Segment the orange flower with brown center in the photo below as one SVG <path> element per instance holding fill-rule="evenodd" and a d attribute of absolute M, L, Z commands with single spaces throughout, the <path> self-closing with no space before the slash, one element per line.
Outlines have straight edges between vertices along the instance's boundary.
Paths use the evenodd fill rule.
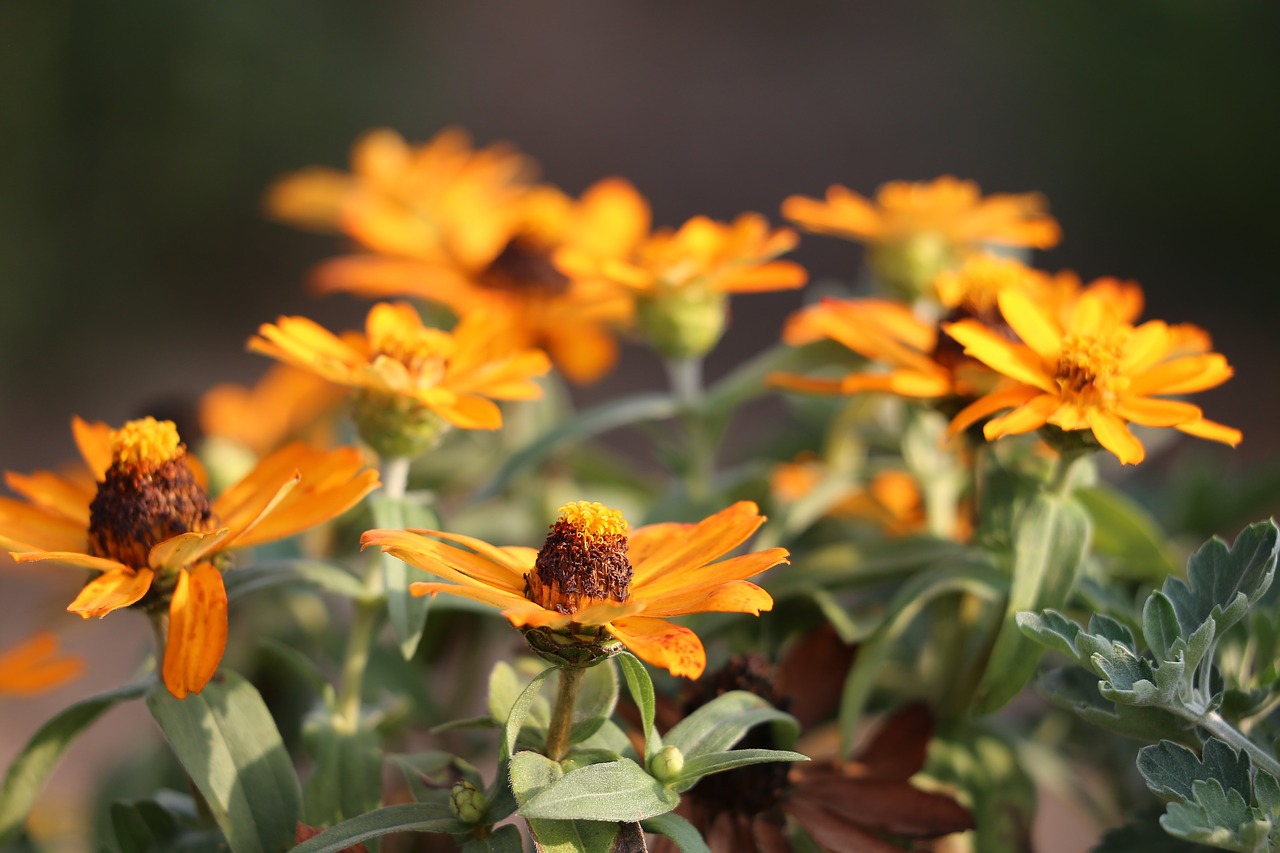
<path fill-rule="evenodd" d="M 359 452 L 349 448 L 324 453 L 295 443 L 264 459 L 248 476 L 211 501 L 205 489 L 203 470 L 187 453 L 172 422 L 149 418 L 128 422 L 119 430 L 74 419 L 72 429 L 91 476 L 65 476 L 42 471 L 28 476 L 6 473 L 6 482 L 29 502 L 0 497 L 0 541 L 18 562 L 53 561 L 97 572 L 67 609 L 88 619 L 139 603 L 151 611 L 168 611 L 168 629 L 162 669 L 165 685 L 178 698 L 201 691 L 218 667 L 227 640 L 227 598 L 221 574 L 230 551 L 288 537 L 343 513 L 379 485 L 376 471 L 362 469 Z"/>
<path fill-rule="evenodd" d="M 414 583 L 410 590 L 417 595 L 453 594 L 497 607 L 513 626 L 616 639 L 645 661 L 683 676 L 697 678 L 705 668 L 707 655 L 695 632 L 668 621 L 668 617 L 699 612 L 739 612 L 755 614 L 773 608 L 771 595 L 746 579 L 788 560 L 786 549 L 777 548 L 720 559 L 746 541 L 764 521 L 753 502 L 739 502 L 696 524 L 664 523 L 630 530 L 620 513 L 596 503 L 581 501 L 563 506 L 542 548 L 496 547 L 472 537 L 432 530 L 368 530 L 361 539 L 365 547 L 374 546 L 449 582 Z"/>

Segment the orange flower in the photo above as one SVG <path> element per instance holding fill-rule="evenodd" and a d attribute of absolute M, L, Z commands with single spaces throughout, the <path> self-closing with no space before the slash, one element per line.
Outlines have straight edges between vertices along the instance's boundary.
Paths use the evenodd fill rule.
<path fill-rule="evenodd" d="M 554 251 L 564 245 L 579 246 L 593 254 L 613 254 L 648 231 L 648 203 L 625 181 L 616 178 L 598 182 L 575 201 L 553 187 L 528 183 L 527 161 L 505 148 L 471 152 L 464 135 L 450 130 L 420 149 L 411 149 L 389 131 L 379 131 L 356 147 L 354 175 L 312 170 L 284 180 L 273 192 L 270 203 L 279 216 L 301 224 L 320 222 L 354 237 L 368 252 L 325 261 L 314 273 L 315 284 L 323 291 L 345 291 L 373 297 L 410 296 L 443 304 L 461 316 L 483 309 L 514 347 L 543 346 L 566 376 L 577 382 L 594 381 L 616 362 L 617 345 L 607 327 L 629 322 L 632 306 L 628 295 L 606 282 L 569 281 L 550 261 Z"/>
<path fill-rule="evenodd" d="M 409 303 L 378 303 L 368 313 L 365 332 L 349 332 L 339 337 L 304 317 L 280 317 L 276 324 L 263 324 L 248 348 L 312 372 L 333 383 L 358 390 L 355 414 L 362 436 L 385 456 L 414 455 L 413 448 L 381 447 L 397 433 L 431 433 L 427 438 L 437 438 L 442 423 L 465 429 L 498 429 L 502 423 L 501 411 L 493 400 L 535 399 L 542 391 L 533 378 L 549 371 L 550 363 L 540 350 L 514 350 L 490 315 L 476 313 L 464 317 L 452 332 L 425 326 L 415 308 Z"/>
<path fill-rule="evenodd" d="M 714 562 L 746 541 L 764 521 L 753 502 L 739 502 L 696 524 L 667 523 L 646 526 L 631 532 L 619 511 L 585 501 L 564 505 L 542 548 L 496 547 L 474 538 L 432 530 L 368 530 L 361 539 L 365 546 L 375 546 L 449 583 L 414 583 L 410 590 L 417 595 L 449 593 L 498 607 L 513 626 L 611 636 L 648 662 L 682 676 L 697 678 L 706 666 L 705 650 L 695 632 L 667 621 L 667 617 L 700 612 L 741 612 L 755 614 L 773 608 L 771 595 L 745 579 L 787 561 L 787 551 L 778 547 Z"/>
<path fill-rule="evenodd" d="M 58 655 L 58 639 L 49 631 L 42 631 L 0 654 L 0 695 L 32 695 L 54 689 L 82 674 L 84 667 L 84 660 L 77 656 Z"/>
<path fill-rule="evenodd" d="M 825 394 L 851 394 L 869 391 L 882 391 L 913 398 L 931 399 L 970 392 L 968 378 L 959 378 L 945 360 L 940 360 L 938 332 L 936 326 L 918 319 L 905 304 L 885 299 L 838 300 L 826 298 L 793 314 L 784 328 L 783 341 L 795 347 L 823 339 L 834 340 L 856 353 L 887 366 L 887 370 L 874 372 L 852 372 L 838 378 L 826 378 L 779 372 L 770 374 L 767 380 L 770 385 L 803 392 Z"/>
<path fill-rule="evenodd" d="M 223 438 L 242 445 L 261 457 L 293 438 L 302 437 L 338 405 L 343 395 L 343 391 L 311 371 L 282 364 L 270 367 L 253 387 L 247 387 L 232 383 L 219 384 L 206 392 L 200 401 L 199 414 L 200 426 L 206 437 Z"/>
<path fill-rule="evenodd" d="M 205 490 L 202 468 L 188 455 L 173 423 L 149 418 L 128 422 L 119 430 L 75 418 L 71 426 L 90 476 L 6 473 L 6 483 L 29 502 L 0 497 L 0 541 L 19 563 L 49 560 L 98 572 L 67 609 L 89 619 L 140 602 L 150 610 L 168 603 L 169 622 L 162 671 L 166 686 L 178 699 L 200 691 L 216 671 L 225 647 L 227 598 L 221 575 L 227 551 L 285 538 L 330 519 L 352 507 L 379 484 L 376 471 L 363 470 L 359 452 L 349 448 L 324 453 L 295 443 L 264 459 L 247 477 L 212 501 Z"/>
<path fill-rule="evenodd" d="M 999 293 L 999 311 L 1021 342 L 1015 342 L 971 319 L 943 326 L 965 349 L 965 353 L 1014 381 L 972 403 L 955 417 L 950 428 L 953 434 L 1004 409 L 1013 410 L 988 421 L 982 430 L 987 440 L 1036 430 L 1047 423 L 1068 431 L 1087 430 L 1125 465 L 1141 462 L 1146 452 L 1127 424 L 1176 428 L 1182 432 L 1235 446 L 1241 439 L 1240 431 L 1203 419 L 1201 410 L 1193 404 L 1157 396 L 1185 394 L 1218 386 L 1233 374 L 1224 356 L 1209 351 L 1208 337 L 1199 329 L 1150 321 L 1134 328 L 1124 319 L 1132 307 L 1114 302 L 1118 291 L 1108 283 L 1085 289 L 1068 311 L 1055 312 L 1018 289 Z"/>
<path fill-rule="evenodd" d="M 887 243 L 928 235 L 939 237 L 952 247 L 966 253 L 986 243 L 1047 249 L 1057 244 L 1061 233 L 1056 221 L 1045 212 L 1044 197 L 1034 193 L 993 195 L 983 198 L 976 183 L 944 175 L 928 183 L 891 182 L 879 187 L 874 203 L 842 186 L 833 184 L 828 190 L 825 202 L 797 195 L 783 201 L 783 214 L 806 230 L 869 243 Z"/>

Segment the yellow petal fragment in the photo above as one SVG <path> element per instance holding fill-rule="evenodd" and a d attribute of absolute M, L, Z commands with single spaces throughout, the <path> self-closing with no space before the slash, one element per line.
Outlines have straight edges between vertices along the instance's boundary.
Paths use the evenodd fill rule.
<path fill-rule="evenodd" d="M 126 569 L 115 569 L 104 573 L 87 584 L 67 608 L 68 612 L 77 613 L 86 619 L 93 617 L 101 618 L 110 612 L 136 603 L 148 592 L 155 574 L 149 569 L 141 569 L 136 572 Z"/>
<path fill-rule="evenodd" d="M 164 683 L 172 695 L 179 699 L 201 691 L 215 673 L 223 655 L 228 633 L 226 592 L 221 573 L 213 566 L 206 563 L 189 570 L 182 570 L 170 604 L 170 621 L 162 671 Z"/>

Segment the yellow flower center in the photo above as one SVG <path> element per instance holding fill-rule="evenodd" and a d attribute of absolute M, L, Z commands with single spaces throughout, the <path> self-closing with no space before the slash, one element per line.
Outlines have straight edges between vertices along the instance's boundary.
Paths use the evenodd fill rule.
<path fill-rule="evenodd" d="M 439 329 L 427 327 L 410 328 L 400 327 L 382 331 L 370 341 L 375 357 L 384 356 L 402 364 L 425 384 L 434 385 L 442 379 L 447 362 L 454 349 L 454 341 L 449 333 Z"/>
<path fill-rule="evenodd" d="M 561 508 L 537 557 L 534 570 L 525 576 L 527 598 L 546 609 L 566 614 L 574 614 L 593 603 L 605 601 L 624 602 L 629 597 L 632 569 L 627 557 L 628 526 L 621 513 L 597 503 L 581 501 L 567 504 Z"/>
<path fill-rule="evenodd" d="M 1118 375 L 1123 336 L 1118 334 L 1092 335 L 1069 334 L 1064 338 L 1055 370 L 1055 380 L 1064 399 L 1083 404 L 1108 403 L 1128 380 Z"/>
<path fill-rule="evenodd" d="M 115 560 L 135 568 L 146 567 L 149 550 L 159 542 L 184 532 L 209 530 L 213 521 L 208 495 L 196 481 L 186 459 L 186 452 L 173 422 L 145 418 L 129 422 L 111 433 L 112 463 L 105 474 L 90 505 L 89 550 L 93 555 Z"/>

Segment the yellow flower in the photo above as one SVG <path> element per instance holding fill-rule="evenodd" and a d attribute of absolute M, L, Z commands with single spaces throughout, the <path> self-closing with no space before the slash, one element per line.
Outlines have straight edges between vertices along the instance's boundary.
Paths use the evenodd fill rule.
<path fill-rule="evenodd" d="M 552 253 L 563 245 L 579 246 L 593 254 L 613 254 L 648 231 L 649 209 L 646 201 L 623 179 L 600 180 L 575 201 L 554 187 L 528 182 L 528 161 L 505 147 L 472 152 L 460 131 L 449 131 L 417 150 L 389 131 L 377 131 L 357 146 L 350 177 L 330 170 L 310 170 L 284 180 L 272 192 L 269 203 L 277 215 L 299 224 L 321 224 L 346 232 L 368 251 L 323 262 L 314 272 L 313 280 L 321 291 L 344 291 L 372 297 L 407 296 L 441 303 L 461 316 L 483 309 L 513 347 L 543 346 L 566 375 L 575 382 L 593 382 L 616 362 L 617 345 L 608 327 L 628 323 L 632 310 L 631 298 L 604 281 L 571 281 L 551 263 Z"/>
<path fill-rule="evenodd" d="M 1057 222 L 1045 212 L 1045 202 L 1039 194 L 997 194 L 983 198 L 976 183 L 945 176 L 928 183 L 891 182 L 879 188 L 874 202 L 837 184 L 829 187 L 825 201 L 801 196 L 791 196 L 783 202 L 782 214 L 806 230 L 870 244 L 869 265 L 884 282 L 913 297 L 924 292 L 936 275 L 989 244 L 1048 249 L 1061 239 Z"/>
<path fill-rule="evenodd" d="M 727 294 L 795 289 L 807 283 L 807 271 L 795 262 L 773 260 L 796 246 L 797 236 L 790 228 L 771 229 L 765 217 L 754 213 L 744 213 L 731 223 L 718 222 L 704 216 L 694 217 L 678 229 L 662 229 L 619 251 L 615 245 L 608 254 L 592 254 L 589 246 L 570 245 L 555 253 L 556 265 L 577 281 L 607 280 L 630 290 L 637 296 L 637 324 L 646 338 L 664 355 L 680 358 L 704 355 L 719 341 L 727 318 Z"/>
<path fill-rule="evenodd" d="M 551 365 L 541 350 L 513 349 L 490 314 L 473 313 L 463 318 L 452 332 L 425 326 L 415 308 L 409 303 L 378 303 L 368 313 L 365 332 L 349 332 L 340 337 L 304 317 L 280 317 L 276 324 L 263 324 L 248 348 L 313 372 L 330 382 L 358 390 L 355 415 L 362 433 L 384 456 L 413 455 L 414 433 L 421 432 L 428 439 L 437 437 L 443 423 L 465 429 L 498 429 L 502 423 L 501 411 L 493 400 L 531 399 L 541 395 L 534 378 L 547 372 Z M 379 446 L 384 442 L 396 441 L 396 432 L 409 436 L 405 448 Z"/>
<path fill-rule="evenodd" d="M 27 640 L 7 650 L 0 654 L 0 695 L 31 695 L 54 689 L 79 676 L 84 671 L 84 661 L 79 656 L 58 654 L 58 642 L 55 636 L 47 631 L 41 631 Z"/>
<path fill-rule="evenodd" d="M 1125 464 L 1141 463 L 1146 452 L 1127 424 L 1174 428 L 1189 434 L 1233 445 L 1241 441 L 1240 431 L 1203 419 L 1200 408 L 1184 401 L 1164 399 L 1157 395 L 1177 395 L 1214 388 L 1233 374 L 1224 356 L 1209 351 L 1209 339 L 1200 329 L 1151 321 L 1135 327 L 1124 320 L 1132 306 L 1114 301 L 1118 291 L 1110 283 L 1085 289 L 1069 310 L 1055 311 L 1020 290 L 1003 291 L 997 299 L 1002 316 L 1021 342 L 1015 342 L 972 319 L 944 325 L 946 332 L 965 347 L 965 353 L 1014 381 L 974 402 L 955 417 L 950 428 L 953 434 L 1001 410 L 1013 409 L 987 422 L 983 430 L 986 439 L 1028 432 L 1050 423 L 1066 431 L 1090 430 L 1097 441 Z"/>
<path fill-rule="evenodd" d="M 650 525 L 631 531 L 618 511 L 583 501 L 564 505 L 541 550 L 519 547 L 496 547 L 474 538 L 432 530 L 368 530 L 361 539 L 365 546 L 375 546 L 449 583 L 414 583 L 410 590 L 417 595 L 449 593 L 494 606 L 517 628 L 606 632 L 643 659 L 674 674 L 697 678 L 706 666 L 705 650 L 695 632 L 667 621 L 667 617 L 700 612 L 741 612 L 755 614 L 772 608 L 771 595 L 745 579 L 787 561 L 787 551 L 778 547 L 714 562 L 746 541 L 764 521 L 753 502 L 739 502 L 696 524 L 669 523 Z"/>
<path fill-rule="evenodd" d="M 869 391 L 882 391 L 913 398 L 931 399 L 969 392 L 967 379 L 958 378 L 946 361 L 940 358 L 937 326 L 918 319 L 905 304 L 885 299 L 838 300 L 827 298 L 793 314 L 784 326 L 783 341 L 794 347 L 828 338 L 867 358 L 882 363 L 887 369 L 874 372 L 852 372 L 838 379 L 777 372 L 767 378 L 770 385 L 803 392 L 825 394 L 851 394 Z"/>
<path fill-rule="evenodd" d="M 313 372 L 281 363 L 268 369 L 254 386 L 247 387 L 232 383 L 217 385 L 204 394 L 199 404 L 199 420 L 202 431 L 206 437 L 227 439 L 249 449 L 260 457 L 278 448 L 290 439 L 306 437 L 341 402 L 343 391 Z"/>
<path fill-rule="evenodd" d="M 98 572 L 67 609 L 88 619 L 141 602 L 149 609 L 168 603 L 169 624 L 162 671 L 166 686 L 178 699 L 200 691 L 216 671 L 227 641 L 226 594 L 221 575 L 228 551 L 285 538 L 330 519 L 352 507 L 379 484 L 376 471 L 363 470 L 359 452 L 349 448 L 326 452 L 295 443 L 266 458 L 245 478 L 212 501 L 205 490 L 203 470 L 186 451 L 172 422 L 149 418 L 128 422 L 119 430 L 75 418 L 72 429 L 90 476 L 6 473 L 6 483 L 28 501 L 0 498 L 0 541 L 18 562 L 49 560 Z"/>

